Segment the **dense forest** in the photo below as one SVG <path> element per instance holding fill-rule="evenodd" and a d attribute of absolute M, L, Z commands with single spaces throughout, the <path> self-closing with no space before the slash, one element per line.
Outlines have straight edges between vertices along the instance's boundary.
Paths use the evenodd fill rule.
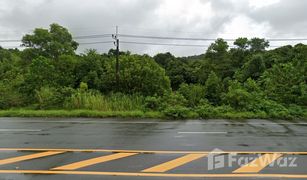
<path fill-rule="evenodd" d="M 76 53 L 78 44 L 66 28 L 56 24 L 52 24 L 49 29 L 37 28 L 30 34 L 25 35 L 22 39 L 23 50 L 0 48 L 0 107 L 2 111 L 10 109 L 37 110 L 90 110 L 94 112 L 137 112 L 137 116 L 147 115 L 152 116 L 175 118 L 296 118 L 306 118 L 307 96 L 307 45 L 302 44 L 290 45 L 268 50 L 269 42 L 260 38 L 239 38 L 230 45 L 222 39 L 218 39 L 200 56 L 176 57 L 169 53 L 160 53 L 154 56 L 133 54 L 129 52 L 120 52 L 119 59 L 120 63 L 119 82 L 116 82 L 115 71 L 115 50 L 111 49 L 108 53 L 101 54 L 92 49 L 80 54 Z"/>

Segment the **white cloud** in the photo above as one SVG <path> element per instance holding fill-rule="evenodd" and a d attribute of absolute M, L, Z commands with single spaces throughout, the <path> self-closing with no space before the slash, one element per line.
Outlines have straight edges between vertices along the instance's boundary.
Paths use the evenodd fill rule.
<path fill-rule="evenodd" d="M 250 37 L 248 38 L 257 37 L 266 37 L 266 35 L 272 31 L 272 30 L 269 24 L 264 22 L 262 23 L 258 23 L 256 22 L 252 19 L 246 16 L 242 15 L 240 15 L 231 20 L 229 23 L 224 24 L 224 28 L 223 31 L 219 33 L 219 36 L 225 38 L 244 37 Z"/>
<path fill-rule="evenodd" d="M 12 39 L 21 38 L 23 33 L 29 33 L 29 30 L 38 27 L 48 27 L 48 25 L 55 22 L 68 28 L 75 36 L 108 33 L 114 33 L 114 26 L 119 24 L 120 33 L 141 35 L 208 38 L 224 37 L 225 38 L 235 38 L 244 36 L 251 37 L 272 37 L 276 38 L 281 37 L 306 37 L 306 9 L 307 1 L 301 0 L 115 0 L 67 0 L 63 1 L 57 0 L 0 0 L 0 39 Z M 135 53 L 149 53 L 152 55 L 156 53 L 169 51 L 177 55 L 192 55 L 204 52 L 206 48 L 188 47 L 179 47 L 147 45 L 121 44 L 121 50 L 129 50 Z M 207 44 L 209 42 L 139 39 L 120 39 L 122 40 L 163 43 L 192 44 Z M 86 48 L 97 48 L 100 52 L 105 52 L 114 45 L 111 44 L 99 44 L 95 45 L 82 46 L 79 50 L 82 51 Z M 82 40 L 85 41 L 110 41 L 106 38 L 100 39 Z"/>
<path fill-rule="evenodd" d="M 269 5 L 275 4 L 280 2 L 280 0 L 249 0 L 249 6 L 251 6 L 253 8 L 261 8 L 267 6 L 271 6 Z"/>
<path fill-rule="evenodd" d="M 199 0 L 192 0 L 188 1 L 184 0 L 170 0 L 166 1 L 163 1 L 160 6 L 156 11 L 157 17 L 163 19 L 163 20 L 167 19 L 170 23 L 170 21 L 179 21 L 179 20 L 183 23 L 189 23 L 197 18 L 199 20 L 203 20 L 210 19 L 213 15 L 213 13 L 209 2 L 202 2 Z"/>

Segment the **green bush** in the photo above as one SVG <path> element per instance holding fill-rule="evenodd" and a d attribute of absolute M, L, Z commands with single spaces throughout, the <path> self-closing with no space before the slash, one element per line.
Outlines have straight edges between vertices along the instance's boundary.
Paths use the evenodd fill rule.
<path fill-rule="evenodd" d="M 87 109 L 91 110 L 108 111 L 123 111 L 138 110 L 142 110 L 143 108 L 144 103 L 145 99 L 143 96 L 136 94 L 131 95 L 127 95 L 120 93 L 110 93 L 110 94 L 106 96 L 99 93 L 100 92 L 90 90 L 86 90 L 86 88 L 80 88 L 86 86 L 84 85 L 77 90 L 66 100 L 65 107 L 69 109 Z"/>
<path fill-rule="evenodd" d="M 160 103 L 160 105 L 159 110 L 162 111 L 166 108 L 168 107 L 179 106 L 186 107 L 187 105 L 187 100 L 180 94 L 175 92 L 172 92 L 164 94 L 160 99 L 159 97 Z"/>
<path fill-rule="evenodd" d="M 230 88 L 228 92 L 225 96 L 224 98 L 225 102 L 231 106 L 232 107 L 238 110 L 246 110 L 250 103 L 251 103 L 252 99 L 251 94 L 249 93 L 244 89 L 239 88 L 241 89 Z"/>
<path fill-rule="evenodd" d="M 205 88 L 205 96 L 209 101 L 215 105 L 216 105 L 220 104 L 222 91 L 223 87 L 221 79 L 212 71 L 209 75 L 207 81 L 206 79 Z"/>
<path fill-rule="evenodd" d="M 153 97 L 150 96 L 145 98 L 144 105 L 145 109 L 149 110 L 153 110 L 162 112 L 166 109 L 170 107 L 170 108 L 175 106 L 186 107 L 187 107 L 188 103 L 188 102 L 184 97 L 184 96 L 179 93 L 173 92 L 167 92 L 169 93 L 165 93 L 163 96 Z"/>
<path fill-rule="evenodd" d="M 38 90 L 35 90 L 35 96 L 38 104 L 37 108 L 42 109 L 54 109 L 63 108 L 65 100 L 69 97 L 70 97 L 74 90 L 73 89 L 68 87 L 60 88 L 49 87 L 45 86 L 47 87 L 42 87 Z"/>
<path fill-rule="evenodd" d="M 181 106 L 175 105 L 177 106 L 167 107 L 167 108 L 163 110 L 163 114 L 168 118 L 175 119 L 185 119 L 191 117 L 193 117 L 193 114 L 189 108 Z"/>
<path fill-rule="evenodd" d="M 160 108 L 161 104 L 160 105 L 161 101 L 159 97 L 155 97 L 149 96 L 145 98 L 145 103 L 144 105 L 145 109 L 152 110 L 158 110 Z"/>
<path fill-rule="evenodd" d="M 204 104 L 202 105 L 197 107 L 195 111 L 196 111 L 201 118 L 205 118 L 204 119 L 217 117 L 218 113 L 215 108 L 215 107 L 209 104 Z"/>
<path fill-rule="evenodd" d="M 152 96 L 156 94 L 161 95 L 166 91 L 171 91 L 170 85 L 170 81 L 168 76 L 166 76 L 165 70 L 161 67 L 150 57 L 146 55 L 120 55 L 120 71 L 119 88 L 115 81 L 115 58 L 110 58 L 110 60 L 106 62 L 105 83 L 106 86 L 113 87 L 113 90 L 120 89 L 120 92 L 128 94 L 132 94 L 137 93 L 141 94 L 145 96 Z"/>
<path fill-rule="evenodd" d="M 301 66 L 296 66 L 292 63 L 280 64 L 276 64 L 271 68 L 265 71 L 262 77 L 262 82 L 264 91 L 269 98 L 275 101 L 286 104 L 291 104 L 306 105 L 307 96 L 306 90 L 307 92 L 306 77 L 307 77 L 306 73 L 306 69 L 303 69 L 307 62 Z"/>
<path fill-rule="evenodd" d="M 274 49 L 266 50 L 268 43 L 265 39 L 255 38 L 251 39 L 241 38 L 234 41 L 235 47 L 231 48 L 224 39 L 218 39 L 210 45 L 205 54 L 185 57 L 176 57 L 170 53 L 158 54 L 153 58 L 148 55 L 139 55 L 128 52 L 119 52 L 120 67 L 118 80 L 116 71 L 116 50 L 112 49 L 107 53 L 101 54 L 94 50 L 89 50 L 83 54 L 76 53 L 78 44 L 74 41 L 67 29 L 56 24 L 52 24 L 49 29 L 37 28 L 30 34 L 25 35 L 22 39 L 25 49 L 5 49 L 0 47 L 0 109 L 13 109 L 17 108 L 30 109 L 52 109 L 45 113 L 46 117 L 52 110 L 58 116 L 71 110 L 77 110 L 76 115 L 85 117 L 94 115 L 99 117 L 130 116 L 142 117 L 148 112 L 153 117 L 164 116 L 174 118 L 188 118 L 200 116 L 204 118 L 303 118 L 307 116 L 306 108 L 307 104 L 307 45 L 301 44 L 286 46 Z M 20 116 L 36 112 L 26 113 L 20 112 Z M 59 110 L 67 107 L 65 111 Z M 12 112 L 8 110 L 4 114 Z"/>
<path fill-rule="evenodd" d="M 303 117 L 305 112 L 307 112 L 303 107 L 293 104 L 291 104 L 288 108 L 288 110 L 291 116 L 296 117 Z"/>
<path fill-rule="evenodd" d="M 197 106 L 202 99 L 205 99 L 205 87 L 201 85 L 197 84 L 189 84 L 191 85 L 185 84 L 181 84 L 179 89 L 178 90 L 179 93 L 184 96 L 184 97 L 187 101 L 189 107 L 193 107 Z"/>
<path fill-rule="evenodd" d="M 19 107 L 23 105 L 24 105 L 24 100 L 22 96 L 15 88 L 10 85 L 4 84 L 5 83 L 0 83 L 0 109 L 8 109 L 12 107 Z"/>
<path fill-rule="evenodd" d="M 215 112 L 216 110 L 217 114 L 222 114 L 231 112 L 235 112 L 235 110 L 230 106 L 226 105 L 223 105 L 215 107 Z"/>
<path fill-rule="evenodd" d="M 262 110 L 268 114 L 270 118 L 289 118 L 290 116 L 290 114 L 287 108 L 280 104 L 274 101 L 270 100 L 263 100 L 260 105 Z"/>
<path fill-rule="evenodd" d="M 138 94 L 128 94 L 128 95 L 120 93 L 112 93 L 107 96 L 104 96 L 105 99 L 111 110 L 116 111 L 120 111 L 139 110 L 143 110 L 143 107 L 145 99 L 142 95 Z"/>

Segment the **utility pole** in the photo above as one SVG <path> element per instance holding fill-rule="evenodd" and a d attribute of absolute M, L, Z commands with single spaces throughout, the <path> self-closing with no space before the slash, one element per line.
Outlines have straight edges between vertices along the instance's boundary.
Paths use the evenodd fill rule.
<path fill-rule="evenodd" d="M 115 36 L 114 34 L 112 34 L 112 38 L 116 41 L 114 41 L 114 45 L 116 46 L 116 63 L 115 72 L 116 82 L 117 90 L 119 90 L 119 77 L 120 79 L 119 72 L 119 43 L 118 30 L 118 26 L 116 26 L 116 32 Z"/>

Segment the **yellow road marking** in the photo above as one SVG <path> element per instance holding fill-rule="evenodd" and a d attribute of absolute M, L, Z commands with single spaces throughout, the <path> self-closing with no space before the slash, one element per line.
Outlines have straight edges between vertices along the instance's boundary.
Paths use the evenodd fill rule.
<path fill-rule="evenodd" d="M 22 174 L 52 174 L 73 175 L 97 175 L 118 176 L 129 176 L 150 177 L 179 177 L 200 178 L 242 178 L 247 177 L 274 178 L 307 178 L 307 174 L 178 174 L 156 173 L 140 173 L 118 172 L 107 172 L 85 171 L 58 171 L 36 170 L 0 170 L 0 174 L 11 174 L 15 173 Z"/>
<path fill-rule="evenodd" d="M 260 171 L 268 165 L 274 161 L 282 156 L 282 154 L 278 154 L 277 153 L 273 154 L 265 154 L 249 163 L 245 165 L 234 171 L 232 172 L 235 173 L 256 173 Z"/>
<path fill-rule="evenodd" d="M 220 152 L 202 151 L 174 151 L 144 150 L 119 150 L 113 149 L 115 150 L 109 149 L 70 149 L 62 148 L 64 149 L 54 148 L 0 148 L 0 151 L 57 151 L 78 152 L 103 152 L 124 153 L 142 153 L 171 154 L 207 154 L 212 153 L 212 154 L 216 153 L 220 154 Z M 307 152 L 283 151 L 285 152 L 277 151 L 274 152 L 270 151 L 223 151 L 224 154 L 235 154 L 233 153 L 240 154 L 272 154 L 276 153 L 283 154 L 288 154 L 307 155 Z"/>
<path fill-rule="evenodd" d="M 73 170 L 88 166 L 96 164 L 101 163 L 118 159 L 123 158 L 134 155 L 139 154 L 137 153 L 116 153 L 118 154 L 113 154 L 99 157 L 86 160 L 77 162 L 54 168 L 51 170 Z"/>
<path fill-rule="evenodd" d="M 18 162 L 32 159 L 39 158 L 43 157 L 48 156 L 64 153 L 64 151 L 49 151 L 45 152 L 38 153 L 27 155 L 21 156 L 0 160 L 0 165 L 8 164 Z"/>
<path fill-rule="evenodd" d="M 203 157 L 207 155 L 208 154 L 189 154 L 184 156 L 183 156 L 173 160 L 155 166 L 144 170 L 141 172 L 165 172 L 167 171 L 183 165 L 190 162 Z"/>

